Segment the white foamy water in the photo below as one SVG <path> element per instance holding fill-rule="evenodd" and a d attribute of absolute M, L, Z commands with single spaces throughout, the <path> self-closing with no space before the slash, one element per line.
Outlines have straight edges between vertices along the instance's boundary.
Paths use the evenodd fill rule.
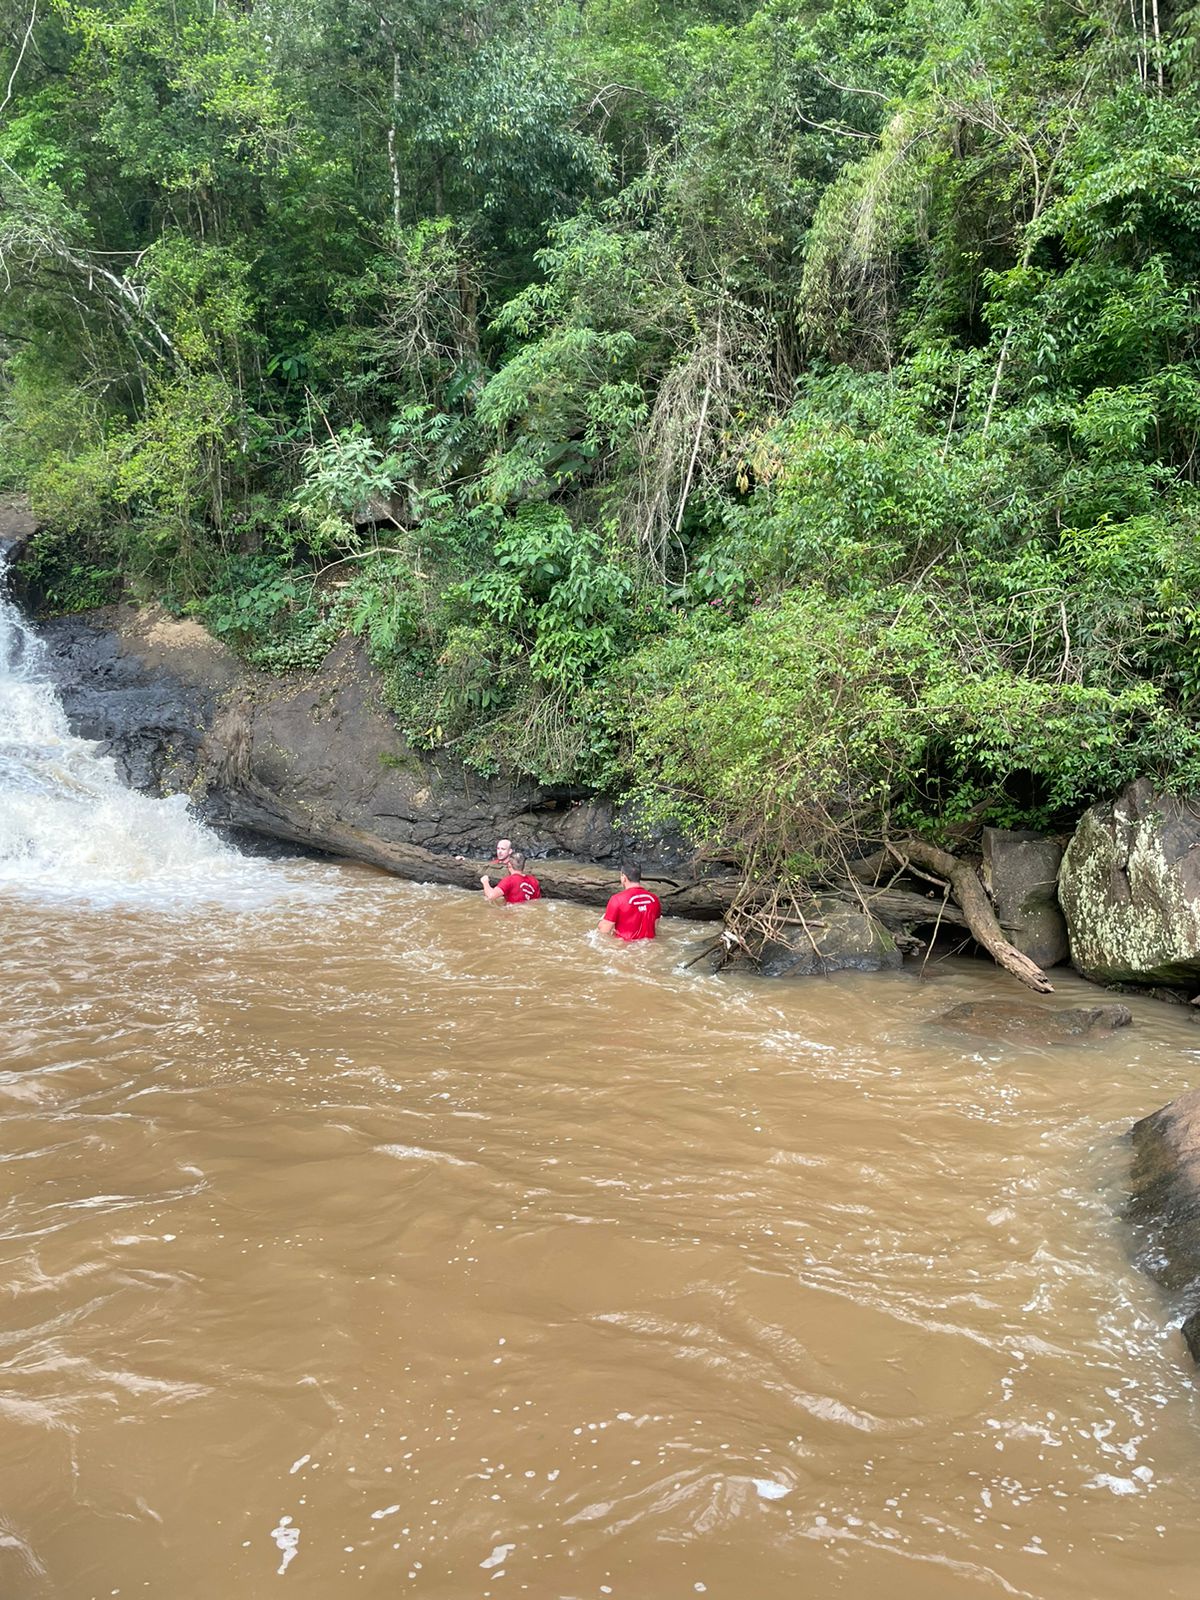
<path fill-rule="evenodd" d="M 5 592 L 3 568 L 0 564 L 0 889 L 99 900 L 149 899 L 172 904 L 214 899 L 259 901 L 287 888 L 287 873 L 279 867 L 243 857 L 190 815 L 183 796 L 155 800 L 125 788 L 112 761 L 95 742 L 73 736 L 54 685 L 47 676 L 44 647 Z"/>

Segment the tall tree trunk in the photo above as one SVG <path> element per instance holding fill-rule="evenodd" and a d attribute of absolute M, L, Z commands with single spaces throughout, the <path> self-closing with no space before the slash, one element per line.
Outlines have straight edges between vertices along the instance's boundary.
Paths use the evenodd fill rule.
<path fill-rule="evenodd" d="M 401 184 L 397 153 L 397 130 L 400 100 L 400 53 L 393 48 L 392 55 L 392 92 L 391 121 L 387 136 L 388 154 L 392 188 L 393 210 L 393 222 L 396 233 L 399 234 L 401 223 Z"/>

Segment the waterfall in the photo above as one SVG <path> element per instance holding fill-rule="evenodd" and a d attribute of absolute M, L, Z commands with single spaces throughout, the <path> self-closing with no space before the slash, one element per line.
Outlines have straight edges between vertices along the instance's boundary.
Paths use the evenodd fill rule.
<path fill-rule="evenodd" d="M 239 898 L 249 889 L 257 896 L 279 875 L 267 864 L 246 859 L 189 815 L 183 796 L 155 800 L 125 788 L 113 763 L 94 742 L 73 736 L 57 693 L 46 671 L 44 647 L 8 596 L 0 557 L 0 893 L 17 891 L 102 901 L 145 898 L 168 902 Z"/>

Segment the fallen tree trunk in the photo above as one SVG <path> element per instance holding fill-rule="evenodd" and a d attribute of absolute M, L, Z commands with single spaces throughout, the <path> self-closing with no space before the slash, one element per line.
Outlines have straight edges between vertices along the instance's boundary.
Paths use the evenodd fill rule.
<path fill-rule="evenodd" d="M 901 870 L 913 867 L 936 874 L 949 885 L 950 892 L 960 908 L 972 937 L 991 954 L 997 964 L 1038 993 L 1052 992 L 1053 987 L 1040 967 L 1007 940 L 977 873 L 969 864 L 922 840 L 910 839 L 898 845 L 890 845 L 870 858 L 851 864 L 852 875 L 867 884 L 878 880 L 881 869 L 892 863 Z"/>
<path fill-rule="evenodd" d="M 925 896 L 911 889 L 889 887 L 873 888 L 867 899 L 871 912 L 894 933 L 900 930 L 907 931 L 918 925 L 928 925 L 939 921 L 943 926 L 968 929 L 967 919 L 959 907 L 949 898 L 948 889 L 942 892 L 945 897 L 939 899 Z M 862 898 L 862 884 L 858 882 L 844 886 L 846 893 Z"/>

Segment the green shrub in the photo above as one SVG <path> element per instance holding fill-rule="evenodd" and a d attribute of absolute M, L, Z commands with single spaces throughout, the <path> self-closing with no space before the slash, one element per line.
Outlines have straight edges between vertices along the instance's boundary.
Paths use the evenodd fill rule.
<path fill-rule="evenodd" d="M 22 579 L 39 610 L 57 613 L 73 613 L 112 603 L 121 596 L 122 574 L 113 549 L 100 539 L 89 539 L 59 527 L 51 527 L 40 532 L 23 554 L 20 565 Z"/>
<path fill-rule="evenodd" d="M 872 845 L 892 829 L 915 829 L 934 835 L 980 810 L 1007 824 L 1055 825 L 1142 771 L 1156 769 L 1186 783 L 1200 780 L 1200 734 L 1147 682 L 1102 686 L 1031 677 L 930 596 L 905 589 L 878 590 L 851 600 L 813 586 L 795 589 L 737 626 L 695 617 L 633 658 L 621 675 L 629 718 L 628 757 L 634 793 L 651 814 L 683 824 L 696 838 L 735 847 L 765 870 L 794 873 L 826 868 L 857 845 Z"/>

